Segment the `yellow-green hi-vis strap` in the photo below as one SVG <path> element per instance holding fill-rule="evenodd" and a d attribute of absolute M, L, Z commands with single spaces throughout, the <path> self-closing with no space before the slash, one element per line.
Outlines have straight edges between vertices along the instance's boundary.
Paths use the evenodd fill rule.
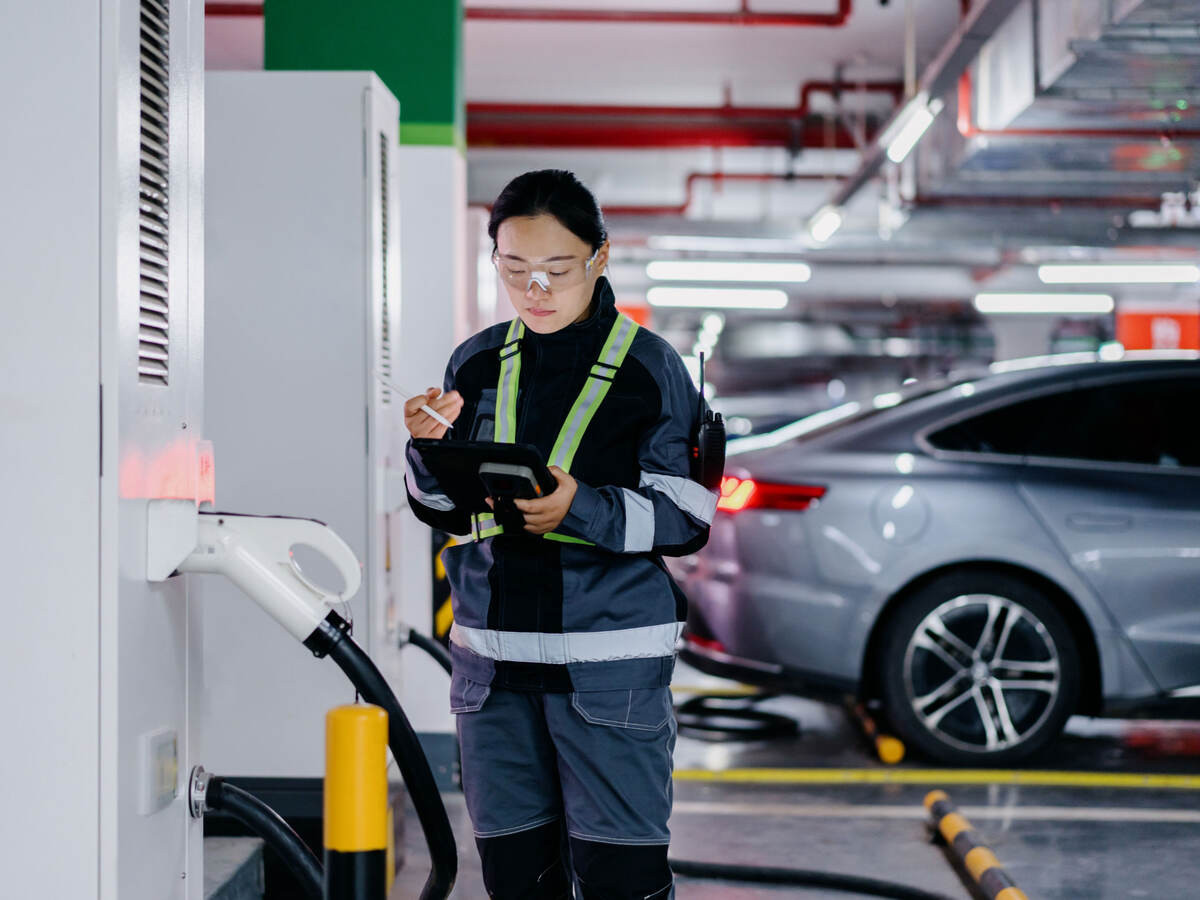
<path fill-rule="evenodd" d="M 627 354 L 639 326 L 628 316 L 619 313 L 584 386 L 573 405 L 555 441 L 548 463 L 568 471 L 587 428 L 606 395 Z M 510 323 L 505 341 L 500 350 L 500 370 L 497 389 L 495 429 L 495 441 L 500 442 L 516 442 L 516 401 L 520 370 L 520 342 L 524 335 L 524 324 L 518 317 Z M 477 540 L 503 533 L 503 526 L 496 524 L 494 513 L 472 515 L 472 537 Z M 552 532 L 542 536 L 548 539 L 591 546 L 592 542 Z"/>
<path fill-rule="evenodd" d="M 516 401 L 521 365 L 520 342 L 524 335 L 524 326 L 519 317 L 511 321 L 503 346 L 500 350 L 500 371 L 498 383 L 495 414 L 494 437 L 495 441 L 505 443 L 514 443 L 516 436 Z"/>
<path fill-rule="evenodd" d="M 617 371 L 623 362 L 639 326 L 628 316 L 618 314 L 596 363 L 591 369 L 587 381 L 572 407 L 557 437 L 548 462 L 568 472 L 584 433 L 610 388 Z"/>

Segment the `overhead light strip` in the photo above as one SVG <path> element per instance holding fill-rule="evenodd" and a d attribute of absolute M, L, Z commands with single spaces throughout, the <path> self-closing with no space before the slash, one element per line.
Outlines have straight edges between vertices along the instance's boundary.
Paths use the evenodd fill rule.
<path fill-rule="evenodd" d="M 929 102 L 924 95 L 919 95 L 912 100 L 880 139 L 880 146 L 884 147 L 889 160 L 897 164 L 904 161 L 931 125 L 944 106 L 944 102 L 940 98 Z"/>
<path fill-rule="evenodd" d="M 814 241 L 824 244 L 840 228 L 843 222 L 843 214 L 840 207 L 826 205 L 814 214 L 808 226 L 809 233 Z"/>
<path fill-rule="evenodd" d="M 646 294 L 649 305 L 659 307 L 674 307 L 782 310 L 787 306 L 787 295 L 784 291 L 776 289 L 748 288 L 727 289 L 717 288 L 693 288 L 660 286 L 649 289 Z"/>
<path fill-rule="evenodd" d="M 973 303 L 979 312 L 988 314 L 1079 315 L 1093 314 L 1097 315 L 1111 313 L 1115 307 L 1113 297 L 1107 294 L 1033 293 L 1008 293 L 990 292 L 977 294 Z"/>
<path fill-rule="evenodd" d="M 646 276 L 653 280 L 682 281 L 802 283 L 810 279 L 812 272 L 810 265 L 800 262 L 762 262 L 739 260 L 660 260 L 647 263 Z"/>
<path fill-rule="evenodd" d="M 730 236 L 681 235 L 654 235 L 647 239 L 647 248 L 658 250 L 756 253 L 795 253 L 805 248 L 804 242 L 798 239 L 776 238 L 763 238 Z"/>
<path fill-rule="evenodd" d="M 1038 277 L 1045 284 L 1191 284 L 1200 281 L 1200 266 L 1189 264 L 1166 264 L 1156 263 L 1134 264 L 1072 264 L 1045 264 L 1038 267 Z"/>

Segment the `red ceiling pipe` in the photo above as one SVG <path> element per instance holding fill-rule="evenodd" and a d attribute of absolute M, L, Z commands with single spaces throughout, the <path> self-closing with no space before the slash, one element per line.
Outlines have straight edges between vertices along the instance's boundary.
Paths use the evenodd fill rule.
<path fill-rule="evenodd" d="M 465 13 L 466 19 L 541 22 L 594 22 L 628 24 L 661 24 L 794 27 L 844 27 L 853 12 L 853 0 L 838 0 L 836 10 L 826 13 L 799 12 L 795 13 L 775 13 L 755 12 L 750 9 L 749 0 L 741 0 L 739 10 L 729 12 L 681 12 L 661 10 L 564 9 L 467 7 Z"/>
<path fill-rule="evenodd" d="M 602 208 L 606 216 L 684 216 L 693 201 L 694 185 L 700 181 L 712 181 L 720 183 L 728 181 L 749 182 L 773 182 L 829 180 L 832 176 L 816 173 L 799 173 L 795 174 L 775 173 L 722 173 L 692 172 L 685 179 L 685 198 L 682 203 L 673 205 L 632 205 L 628 206 L 606 205 Z"/>
<path fill-rule="evenodd" d="M 1161 197 L 1119 196 L 1015 196 L 1011 197 L 992 195 L 917 195 L 912 202 L 919 207 L 972 207 L 976 206 L 999 207 L 1049 207 L 1053 212 L 1058 208 L 1160 208 Z"/>
<path fill-rule="evenodd" d="M 663 122 L 621 123 L 610 121 L 581 122 L 537 121 L 486 121 L 468 116 L 467 143 L 472 147 L 518 146 L 523 147 L 604 148 L 764 147 L 856 149 L 854 137 L 844 125 L 837 123 L 827 130 L 824 121 L 810 119 L 803 122 L 673 123 Z"/>
<path fill-rule="evenodd" d="M 724 105 L 712 107 L 690 106 L 659 106 L 507 103 L 495 102 L 474 102 L 467 105 L 468 115 L 502 116 L 605 118 L 698 119 L 735 119 L 795 120 L 810 115 L 810 100 L 814 93 L 858 92 L 887 93 L 899 100 L 903 94 L 903 83 L 893 80 L 856 83 L 851 81 L 811 80 L 802 84 L 800 91 L 800 103 L 798 107 L 759 107 Z"/>
<path fill-rule="evenodd" d="M 471 19 L 531 21 L 688 24 L 799 27 L 843 27 L 853 11 L 853 0 L 838 0 L 837 10 L 829 13 L 757 13 L 750 10 L 748 0 L 741 0 L 739 11 L 726 13 L 695 13 L 641 10 L 584 10 L 524 8 L 485 8 L 467 7 L 464 17 Z M 263 3 L 246 4 L 213 2 L 205 4 L 206 15 L 223 16 L 263 16 Z"/>
<path fill-rule="evenodd" d="M 757 107 L 725 105 L 713 107 L 495 103 L 480 102 L 467 104 L 469 145 L 484 146 L 625 147 L 743 146 L 828 146 L 840 149 L 854 149 L 854 137 L 843 124 L 812 118 L 809 109 L 812 94 L 859 90 L 901 96 L 903 87 L 896 81 L 847 82 L 816 80 L 802 84 L 798 107 Z"/>
<path fill-rule="evenodd" d="M 264 13 L 263 3 L 210 2 L 205 4 L 205 15 L 214 16 L 262 17 Z"/>
<path fill-rule="evenodd" d="M 807 113 L 810 107 L 810 98 L 812 93 L 826 93 L 831 94 L 865 92 L 890 94 L 897 103 L 904 97 L 904 82 L 895 80 L 855 82 L 851 80 L 834 81 L 824 80 L 811 80 L 803 83 L 800 92 L 800 111 Z"/>

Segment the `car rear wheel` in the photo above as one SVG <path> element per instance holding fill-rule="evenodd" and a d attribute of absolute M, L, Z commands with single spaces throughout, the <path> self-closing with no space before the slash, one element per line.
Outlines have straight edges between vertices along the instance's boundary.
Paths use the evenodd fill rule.
<path fill-rule="evenodd" d="M 899 736 L 921 754 L 939 761 L 962 765 L 1002 765 L 1023 761 L 1041 750 L 1058 735 L 1076 706 L 1080 687 L 1079 657 L 1074 637 L 1062 616 L 1043 593 L 1024 580 L 1002 572 L 951 572 L 937 578 L 905 597 L 887 624 L 883 643 L 882 688 L 885 709 Z"/>

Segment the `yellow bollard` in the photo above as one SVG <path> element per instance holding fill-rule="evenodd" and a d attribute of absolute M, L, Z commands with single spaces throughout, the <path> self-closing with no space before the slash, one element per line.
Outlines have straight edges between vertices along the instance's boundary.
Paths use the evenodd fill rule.
<path fill-rule="evenodd" d="M 380 707 L 364 704 L 335 707 L 326 715 L 326 770 L 324 793 L 325 900 L 387 900 L 387 877 L 388 817 L 386 763 L 387 741 L 387 713 Z"/>

